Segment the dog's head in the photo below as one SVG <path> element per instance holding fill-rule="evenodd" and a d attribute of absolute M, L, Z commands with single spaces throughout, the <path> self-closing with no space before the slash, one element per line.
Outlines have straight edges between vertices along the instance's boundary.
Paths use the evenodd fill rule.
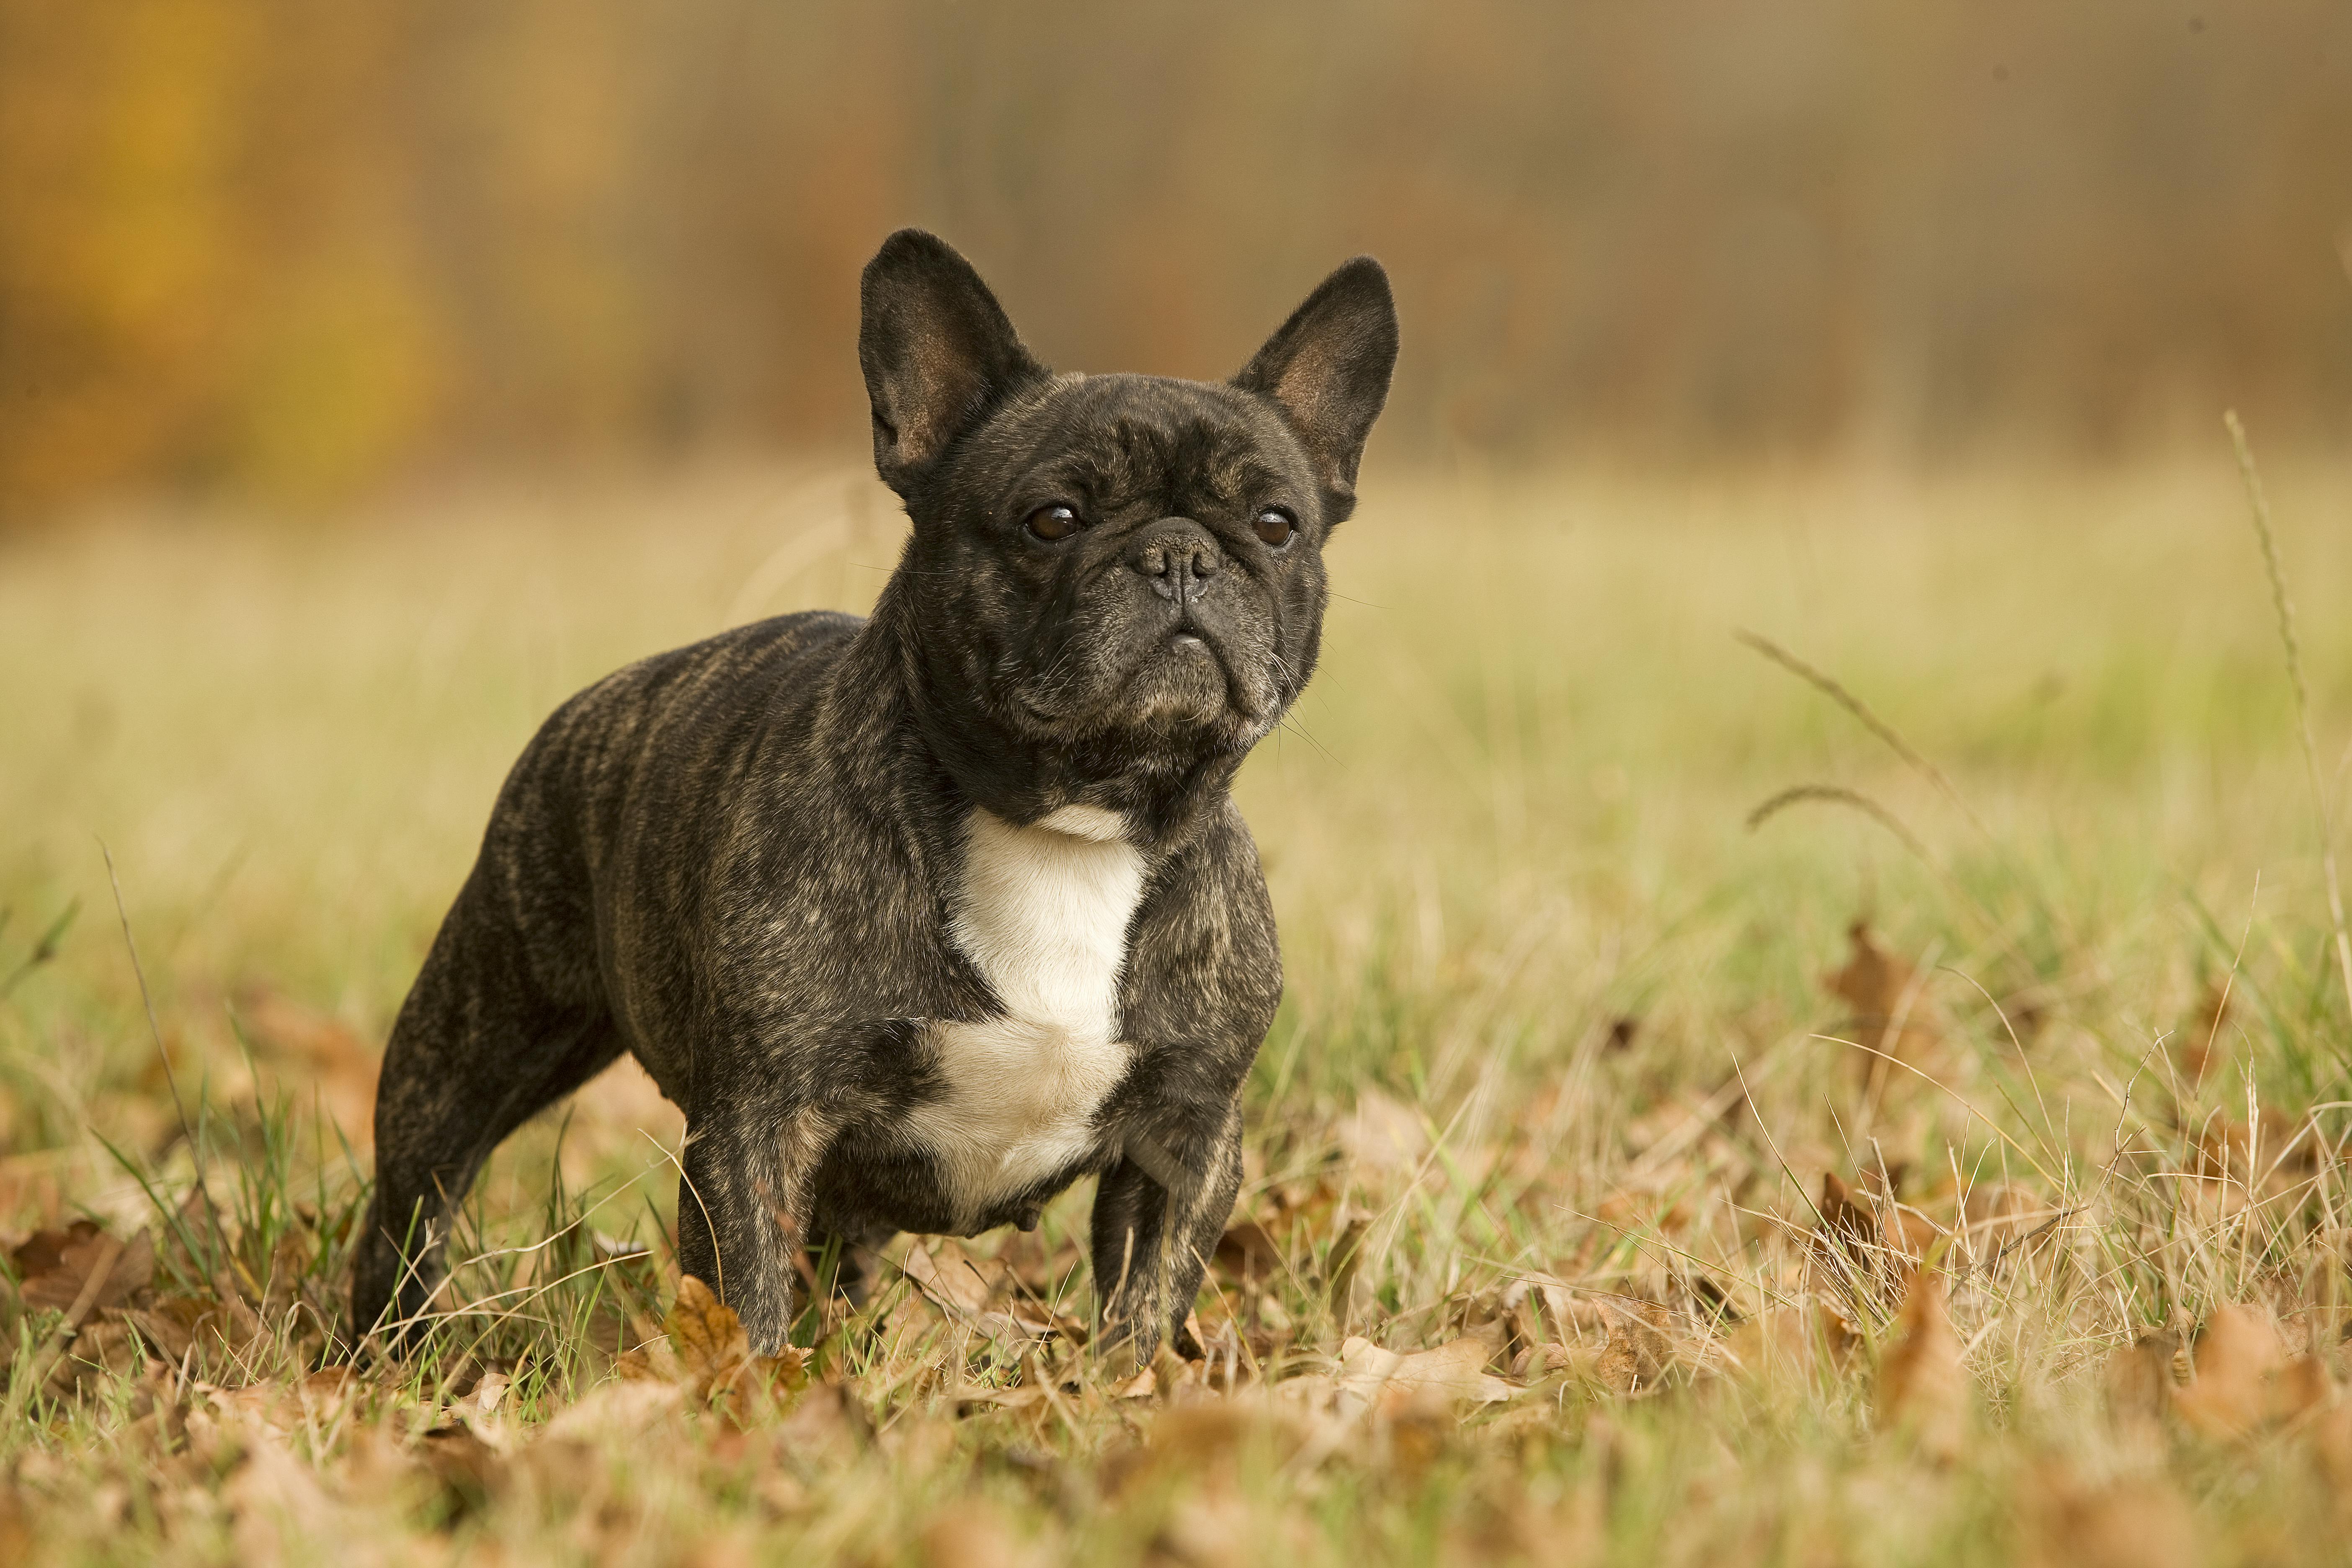
<path fill-rule="evenodd" d="M 1239 754 L 1273 728 L 1301 690 L 1317 659 L 1327 589 L 1321 552 L 1331 531 L 1353 510 L 1359 458 L 1386 393 L 1399 342 L 1390 286 L 1376 261 L 1358 258 L 1331 274 L 1229 383 L 1208 384 L 1150 376 L 1053 374 L 1029 353 L 988 288 L 962 258 L 937 237 L 912 229 L 891 236 L 864 273 L 860 347 L 879 475 L 905 499 L 915 529 L 893 591 L 904 597 L 935 727 L 957 761 L 1055 774 L 1023 793 L 1077 797 L 1128 774 L 1179 772 Z"/>

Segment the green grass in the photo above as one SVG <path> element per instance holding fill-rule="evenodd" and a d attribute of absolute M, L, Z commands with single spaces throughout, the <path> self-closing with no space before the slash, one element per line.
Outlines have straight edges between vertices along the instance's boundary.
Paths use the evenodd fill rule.
<path fill-rule="evenodd" d="M 1069 1343 L 995 1342 L 890 1270 L 870 1307 L 806 1314 L 807 1364 L 757 1397 L 625 1377 L 667 1311 L 677 1115 L 625 1065 L 509 1143 L 469 1206 L 455 1314 L 419 1360 L 346 1384 L 324 1373 L 363 1177 L 367 1070 L 516 750 L 556 701 L 616 664 L 760 613 L 869 601 L 898 547 L 887 497 L 850 471 L 720 476 L 620 491 L 467 493 L 299 532 L 250 520 L 133 512 L 0 551 L 0 1237 L 89 1217 L 156 1247 L 146 1291 L 67 1328 L 5 1291 L 0 1556 L 51 1561 L 1013 1562 L 1644 1561 L 1671 1563 L 2332 1561 L 2347 1518 L 2338 1404 L 2231 1439 L 2111 1399 L 2111 1356 L 2146 1331 L 2194 1331 L 2221 1302 L 2259 1301 L 2294 1351 L 2343 1374 L 2351 1046 L 2294 702 L 2246 502 L 2220 441 L 2210 462 L 2102 472 L 1374 478 L 1330 552 L 1336 591 L 1322 672 L 1240 784 L 1281 915 L 1289 989 L 1255 1080 L 1245 1204 L 1280 1258 L 1218 1268 L 1201 1308 L 1213 1359 L 1130 1399 Z M 1885 1163 L 1905 1205 L 1949 1227 L 1970 1192 L 2011 1183 L 2051 1223 L 2017 1245 L 1937 1244 L 1969 1378 L 1956 1453 L 1903 1437 L 1872 1371 L 1901 1336 L 1849 1252 L 1813 1240 L 1825 1173 L 1853 1184 Z M 2327 787 L 2352 789 L 2352 469 L 2315 465 L 2267 472 Z M 1935 1036 L 1914 1072 L 1871 1071 L 1824 983 L 1858 918 L 1919 974 L 1906 1016 Z M 1482 1333 L 1510 1398 L 1360 1398 L 1347 1336 L 1405 1352 Z M 1007 1255 L 1035 1319 L 1087 1316 L 1081 1191 Z M 2326 1151 L 2261 1181 L 2198 1180 L 2200 1135 L 2271 1109 Z M 1843 1358 L 1795 1346 L 1770 1376 L 1727 1362 L 1790 1301 L 1834 1302 L 1862 1342 Z M 1948 795 L 1822 692 L 1735 639 L 1746 628 L 1836 679 L 1950 782 Z M 2181 1066 L 2200 999 L 2226 985 L 2231 1005 L 2201 1084 Z M 1619 1373 L 1638 1303 L 1663 1308 L 1664 1348 L 1631 1394 Z M 1746 826 L 1755 806 L 1798 784 L 1864 796 L 1903 829 L 1823 797 Z M 172 1366 L 137 1314 L 194 1326 Z M 1505 1310 L 1530 1275 L 1545 1307 Z"/>

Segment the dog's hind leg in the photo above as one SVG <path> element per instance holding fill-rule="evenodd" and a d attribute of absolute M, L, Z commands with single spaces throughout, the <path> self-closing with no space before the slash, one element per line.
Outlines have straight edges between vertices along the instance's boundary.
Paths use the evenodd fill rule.
<path fill-rule="evenodd" d="M 446 1271 L 443 1253 L 452 1214 L 497 1144 L 530 1116 L 581 1085 L 620 1054 L 624 1045 L 594 982 L 592 959 L 569 995 L 551 994 L 547 959 L 513 929 L 478 867 L 451 910 L 396 1021 L 382 1069 L 374 1117 L 377 1182 L 357 1247 L 352 1283 L 352 1337 L 381 1333 L 397 1347 L 413 1340 Z"/>

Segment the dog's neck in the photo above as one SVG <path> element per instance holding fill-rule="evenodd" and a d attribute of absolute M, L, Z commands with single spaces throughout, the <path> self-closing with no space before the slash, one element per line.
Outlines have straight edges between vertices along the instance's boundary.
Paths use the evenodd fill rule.
<path fill-rule="evenodd" d="M 1107 733 L 1078 736 L 1066 742 L 1040 739 L 994 712 L 922 635 L 919 614 L 903 565 L 886 586 L 862 635 L 884 657 L 868 665 L 866 679 L 872 679 L 887 666 L 891 704 L 914 728 L 924 749 L 969 802 L 1012 824 L 1035 822 L 1071 806 L 1113 812 L 1129 825 L 1129 840 L 1154 859 L 1175 852 L 1197 835 L 1222 807 L 1245 753 L 1200 731 L 1164 735 Z"/>

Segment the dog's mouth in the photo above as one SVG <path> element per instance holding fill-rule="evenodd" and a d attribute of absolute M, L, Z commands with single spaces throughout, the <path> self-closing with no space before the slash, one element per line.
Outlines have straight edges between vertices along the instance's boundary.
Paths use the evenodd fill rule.
<path fill-rule="evenodd" d="M 1055 728 L 1177 728 L 1255 724 L 1262 706 L 1219 637 L 1188 618 L 1131 647 L 1130 658 L 1098 701 L 1067 705 L 1054 700 L 1058 693 L 1033 689 L 1018 692 L 1015 700 L 1025 716 L 1040 724 Z"/>

